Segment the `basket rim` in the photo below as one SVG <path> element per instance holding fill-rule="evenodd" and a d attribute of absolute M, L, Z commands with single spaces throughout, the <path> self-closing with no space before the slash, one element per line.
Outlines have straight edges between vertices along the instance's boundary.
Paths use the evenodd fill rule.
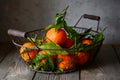
<path fill-rule="evenodd" d="M 33 49 L 38 50 L 38 49 L 45 50 L 69 50 L 78 49 L 80 47 L 74 48 L 64 48 L 58 49 L 46 48 L 37 48 L 37 47 Z M 12 43 L 17 46 L 19 47 L 23 47 L 27 48 L 29 47 L 24 46 L 21 44 L 19 44 L 13 40 L 12 39 Z M 28 34 L 35 31 L 39 31 L 44 29 L 43 26 L 42 28 L 29 31 L 30 32 L 26 32 L 26 34 Z M 83 29 L 87 30 L 89 28 L 79 27 L 74 27 L 70 26 L 73 28 Z M 93 30 L 92 30 L 91 31 L 97 34 L 100 32 Z M 98 42 L 100 43 L 104 42 L 102 41 Z"/>

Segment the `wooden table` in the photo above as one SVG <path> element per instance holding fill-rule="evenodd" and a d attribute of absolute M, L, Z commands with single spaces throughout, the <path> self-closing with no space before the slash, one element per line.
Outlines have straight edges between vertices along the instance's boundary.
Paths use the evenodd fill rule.
<path fill-rule="evenodd" d="M 28 69 L 28 68 L 21 58 L 16 49 L 15 46 L 12 45 L 12 46 L 5 43 L 3 43 L 1 47 L 0 45 L 0 80 L 120 80 L 120 46 L 108 45 L 104 45 L 102 46 L 94 63 L 90 66 L 84 67 L 86 68 L 82 68 L 79 70 L 71 73 L 63 74 L 47 74 L 37 73 Z"/>

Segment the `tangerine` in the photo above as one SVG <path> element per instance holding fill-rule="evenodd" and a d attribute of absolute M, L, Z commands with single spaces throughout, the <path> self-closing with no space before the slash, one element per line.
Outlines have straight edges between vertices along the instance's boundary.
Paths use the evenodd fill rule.
<path fill-rule="evenodd" d="M 75 62 L 76 64 L 81 65 L 85 64 L 88 60 L 90 56 L 90 53 L 82 52 L 78 52 L 77 57 L 76 55 Z"/>
<path fill-rule="evenodd" d="M 72 61 L 73 61 L 73 55 L 70 54 L 64 55 L 59 54 L 57 57 L 59 59 L 60 57 L 61 61 L 59 63 L 58 61 L 57 67 L 60 69 L 66 70 L 71 69 L 73 69 L 75 65 Z"/>
<path fill-rule="evenodd" d="M 68 48 L 73 47 L 71 46 L 75 43 L 74 42 L 72 39 L 68 38 L 67 38 L 63 46 L 63 47 Z"/>
<path fill-rule="evenodd" d="M 94 42 L 90 39 L 84 39 L 83 38 L 82 43 L 85 44 L 89 45 L 93 43 Z"/>
<path fill-rule="evenodd" d="M 62 29 L 61 28 L 57 30 L 54 29 L 56 28 L 52 28 L 48 30 L 46 34 L 46 41 L 49 42 L 53 42 L 60 45 L 64 44 L 64 43 L 66 40 L 67 39 L 66 32 Z"/>
<path fill-rule="evenodd" d="M 35 46 L 32 42 L 27 42 L 23 44 L 19 51 L 20 51 L 21 56 L 26 62 L 29 62 L 30 59 L 33 59 L 36 55 L 38 51 L 34 49 L 29 50 L 29 48 Z M 26 50 L 26 51 L 25 50 Z M 24 51 L 25 51 L 25 52 Z"/>
<path fill-rule="evenodd" d="M 40 64 L 41 66 L 45 64 L 47 60 L 44 58 L 41 60 L 40 59 Z M 54 64 L 56 60 L 56 55 L 54 55 L 50 56 L 50 57 Z M 47 55 L 47 53 L 43 50 L 42 50 L 37 54 L 42 54 Z"/>

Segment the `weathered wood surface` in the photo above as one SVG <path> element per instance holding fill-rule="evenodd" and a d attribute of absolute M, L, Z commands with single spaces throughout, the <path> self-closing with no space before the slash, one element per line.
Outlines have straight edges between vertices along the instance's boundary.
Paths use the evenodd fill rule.
<path fill-rule="evenodd" d="M 29 70 L 28 69 L 26 65 L 26 63 L 25 65 L 23 61 L 20 57 L 20 56 L 16 50 L 16 48 L 12 48 L 11 52 L 10 50 L 6 52 L 8 52 L 9 53 L 0 64 L 0 80 L 31 80 L 31 79 L 33 76 L 34 72 L 32 72 Z"/>
<path fill-rule="evenodd" d="M 120 80 L 120 67 L 119 58 L 120 56 L 116 56 L 119 55 L 120 55 L 120 46 L 113 46 L 104 45 L 101 49 L 94 63 L 92 64 L 94 65 L 88 66 L 83 68 L 79 71 L 74 72 L 65 74 L 49 74 L 37 73 L 34 75 L 35 72 L 29 70 L 25 63 L 23 61 L 20 57 L 19 53 L 16 50 L 16 48 L 12 48 L 12 50 L 8 50 L 8 51 L 4 53 L 9 54 L 1 61 L 0 66 L 0 80 Z M 5 52 L 2 49 L 3 53 Z M 2 56 L 1 58 L 3 58 Z"/>
<path fill-rule="evenodd" d="M 74 71 L 76 72 L 73 72 L 65 74 L 45 74 L 37 73 L 34 79 L 35 80 L 80 80 L 80 74 L 79 76 L 80 72 L 78 71 Z"/>
<path fill-rule="evenodd" d="M 119 61 L 120 64 L 120 46 L 116 45 L 118 46 L 113 45 L 112 47 L 113 47 L 117 57 Z"/>
<path fill-rule="evenodd" d="M 120 65 L 118 59 L 114 50 L 112 46 L 109 46 L 105 45 L 107 46 L 102 46 L 102 47 L 98 55 L 94 64 L 93 65 L 81 70 L 81 80 L 120 80 Z"/>

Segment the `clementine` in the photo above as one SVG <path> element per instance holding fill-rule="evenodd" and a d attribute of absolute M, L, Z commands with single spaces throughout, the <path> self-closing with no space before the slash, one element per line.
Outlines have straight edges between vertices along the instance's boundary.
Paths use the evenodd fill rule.
<path fill-rule="evenodd" d="M 82 43 L 85 44 L 89 45 L 93 43 L 94 42 L 90 39 L 84 39 L 83 38 Z"/>
<path fill-rule="evenodd" d="M 63 46 L 63 47 L 68 48 L 72 47 L 72 46 L 74 43 L 75 42 L 71 39 L 67 38 Z"/>
<path fill-rule="evenodd" d="M 75 62 L 76 64 L 81 65 L 85 64 L 88 60 L 90 56 L 90 53 L 82 52 L 78 52 L 77 57 L 76 55 Z"/>
<path fill-rule="evenodd" d="M 28 50 L 30 47 L 35 46 L 32 42 L 27 42 L 23 44 L 19 51 L 20 51 L 21 56 L 27 62 L 29 62 L 30 59 L 33 59 L 36 55 L 38 51 L 34 49 Z M 26 51 L 25 50 L 26 50 Z M 25 51 L 25 52 L 24 51 Z"/>
<path fill-rule="evenodd" d="M 45 64 L 47 60 L 44 58 L 41 60 L 40 59 L 40 64 L 41 66 Z M 56 55 L 53 55 L 49 57 L 52 59 L 53 63 L 55 63 L 56 59 Z M 42 54 L 47 55 L 47 53 L 43 50 L 42 50 L 37 54 Z"/>
<path fill-rule="evenodd" d="M 66 42 L 67 37 L 66 36 L 66 32 L 62 29 L 61 28 L 56 31 L 55 28 L 52 28 L 48 30 L 46 34 L 46 41 L 48 42 L 52 42 L 56 43 L 60 45 L 64 44 L 65 40 Z"/>
<path fill-rule="evenodd" d="M 64 70 L 73 69 L 75 65 L 72 61 L 73 59 L 73 55 L 70 54 L 64 55 L 59 54 L 57 57 L 59 59 L 60 57 L 61 61 L 59 63 L 58 61 L 57 67 Z"/>

